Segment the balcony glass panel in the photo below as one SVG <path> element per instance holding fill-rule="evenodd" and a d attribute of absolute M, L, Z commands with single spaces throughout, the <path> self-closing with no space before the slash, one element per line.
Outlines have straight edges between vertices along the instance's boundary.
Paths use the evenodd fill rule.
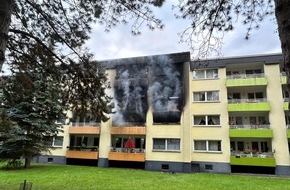
<path fill-rule="evenodd" d="M 263 73 L 259 73 L 261 74 L 249 74 L 235 75 L 231 75 L 227 76 L 226 85 L 227 87 L 242 86 L 257 86 L 255 85 L 262 86 L 260 85 L 264 86 L 267 85 L 268 82 Z"/>
<path fill-rule="evenodd" d="M 262 99 L 234 99 L 228 100 L 228 111 L 270 111 L 270 104 L 267 102 L 265 101 L 268 99 L 264 98 L 260 98 Z"/>

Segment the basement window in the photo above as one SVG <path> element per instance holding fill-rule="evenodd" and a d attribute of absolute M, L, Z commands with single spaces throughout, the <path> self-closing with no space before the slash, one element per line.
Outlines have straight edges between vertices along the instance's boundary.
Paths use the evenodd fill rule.
<path fill-rule="evenodd" d="M 213 170 L 213 165 L 205 165 L 205 170 Z"/>
<path fill-rule="evenodd" d="M 161 169 L 165 171 L 168 171 L 169 169 L 169 164 L 162 164 Z"/>
<path fill-rule="evenodd" d="M 47 160 L 48 163 L 53 163 L 53 158 L 49 157 Z"/>

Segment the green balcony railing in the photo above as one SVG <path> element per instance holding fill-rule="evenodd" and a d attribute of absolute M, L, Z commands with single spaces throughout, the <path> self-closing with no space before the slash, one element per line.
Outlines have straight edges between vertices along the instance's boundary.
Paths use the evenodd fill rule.
<path fill-rule="evenodd" d="M 234 137 L 251 138 L 273 138 L 273 132 L 271 128 L 270 130 L 270 125 L 230 125 L 230 129 L 229 134 L 230 137 Z"/>
<path fill-rule="evenodd" d="M 289 98 L 284 98 L 284 102 L 283 107 L 285 111 L 288 111 L 289 109 Z"/>
<path fill-rule="evenodd" d="M 284 73 L 281 73 L 281 84 L 286 84 L 287 79 L 286 78 L 286 73 L 282 72 Z"/>
<path fill-rule="evenodd" d="M 266 101 L 268 100 L 266 98 L 263 98 L 259 99 L 236 99 L 228 100 L 228 111 L 270 111 L 270 103 Z"/>
<path fill-rule="evenodd" d="M 268 154 L 268 152 L 266 153 L 246 153 L 248 154 L 242 153 L 231 153 L 230 161 L 231 165 L 251 166 L 256 166 L 271 167 L 275 167 L 276 165 L 276 160 L 275 162 L 274 154 L 270 152 Z"/>
<path fill-rule="evenodd" d="M 268 84 L 267 77 L 266 79 L 263 73 L 260 74 L 259 74 L 245 75 L 247 74 L 241 75 L 233 75 L 227 76 L 226 85 L 227 87 L 231 87 L 248 86 L 265 86 Z"/>

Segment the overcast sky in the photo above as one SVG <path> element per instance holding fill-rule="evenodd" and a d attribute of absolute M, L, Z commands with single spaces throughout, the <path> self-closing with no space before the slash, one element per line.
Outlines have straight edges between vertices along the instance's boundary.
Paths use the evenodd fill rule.
<path fill-rule="evenodd" d="M 133 57 L 162 54 L 182 52 L 190 51 L 190 47 L 184 43 L 179 43 L 180 38 L 179 38 L 178 33 L 182 31 L 185 27 L 189 25 L 189 21 L 180 20 L 176 20 L 174 16 L 174 11 L 172 11 L 170 1 L 167 1 L 160 10 L 156 13 L 165 25 L 165 29 L 161 30 L 150 31 L 145 27 L 141 29 L 142 34 L 138 36 L 132 36 L 130 32 L 130 25 L 120 25 L 114 28 L 109 32 L 105 32 L 104 26 L 96 24 L 93 28 L 91 38 L 87 43 L 87 45 L 94 54 L 96 60 L 114 59 L 118 58 Z M 224 39 L 224 44 L 222 50 L 223 57 L 261 54 L 274 53 L 280 53 L 281 51 L 277 30 L 276 22 L 268 20 L 261 24 L 260 30 L 254 30 L 251 35 L 249 40 L 244 39 L 246 32 L 246 27 L 241 24 L 241 20 L 234 24 L 235 30 L 227 33 Z"/>

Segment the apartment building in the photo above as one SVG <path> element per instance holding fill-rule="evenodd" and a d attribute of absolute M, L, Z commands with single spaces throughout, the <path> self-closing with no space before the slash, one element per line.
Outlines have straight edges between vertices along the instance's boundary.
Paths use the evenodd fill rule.
<path fill-rule="evenodd" d="M 176 172 L 202 172 L 225 173 L 242 172 L 267 173 L 281 175 L 290 175 L 290 162 L 289 151 L 290 133 L 288 129 L 289 120 L 288 105 L 289 96 L 286 89 L 286 78 L 283 74 L 281 64 L 283 58 L 281 54 L 247 56 L 205 60 L 201 61 L 191 61 L 189 52 L 120 59 L 104 61 L 103 64 L 106 69 L 112 88 L 106 92 L 113 97 L 116 107 L 115 114 L 110 115 L 110 120 L 106 122 L 99 122 L 89 116 L 85 118 L 76 118 L 68 125 L 64 125 L 64 132 L 52 140 L 52 151 L 36 158 L 35 161 L 44 163 L 73 164 L 91 165 L 102 167 L 136 167 L 148 170 Z"/>

